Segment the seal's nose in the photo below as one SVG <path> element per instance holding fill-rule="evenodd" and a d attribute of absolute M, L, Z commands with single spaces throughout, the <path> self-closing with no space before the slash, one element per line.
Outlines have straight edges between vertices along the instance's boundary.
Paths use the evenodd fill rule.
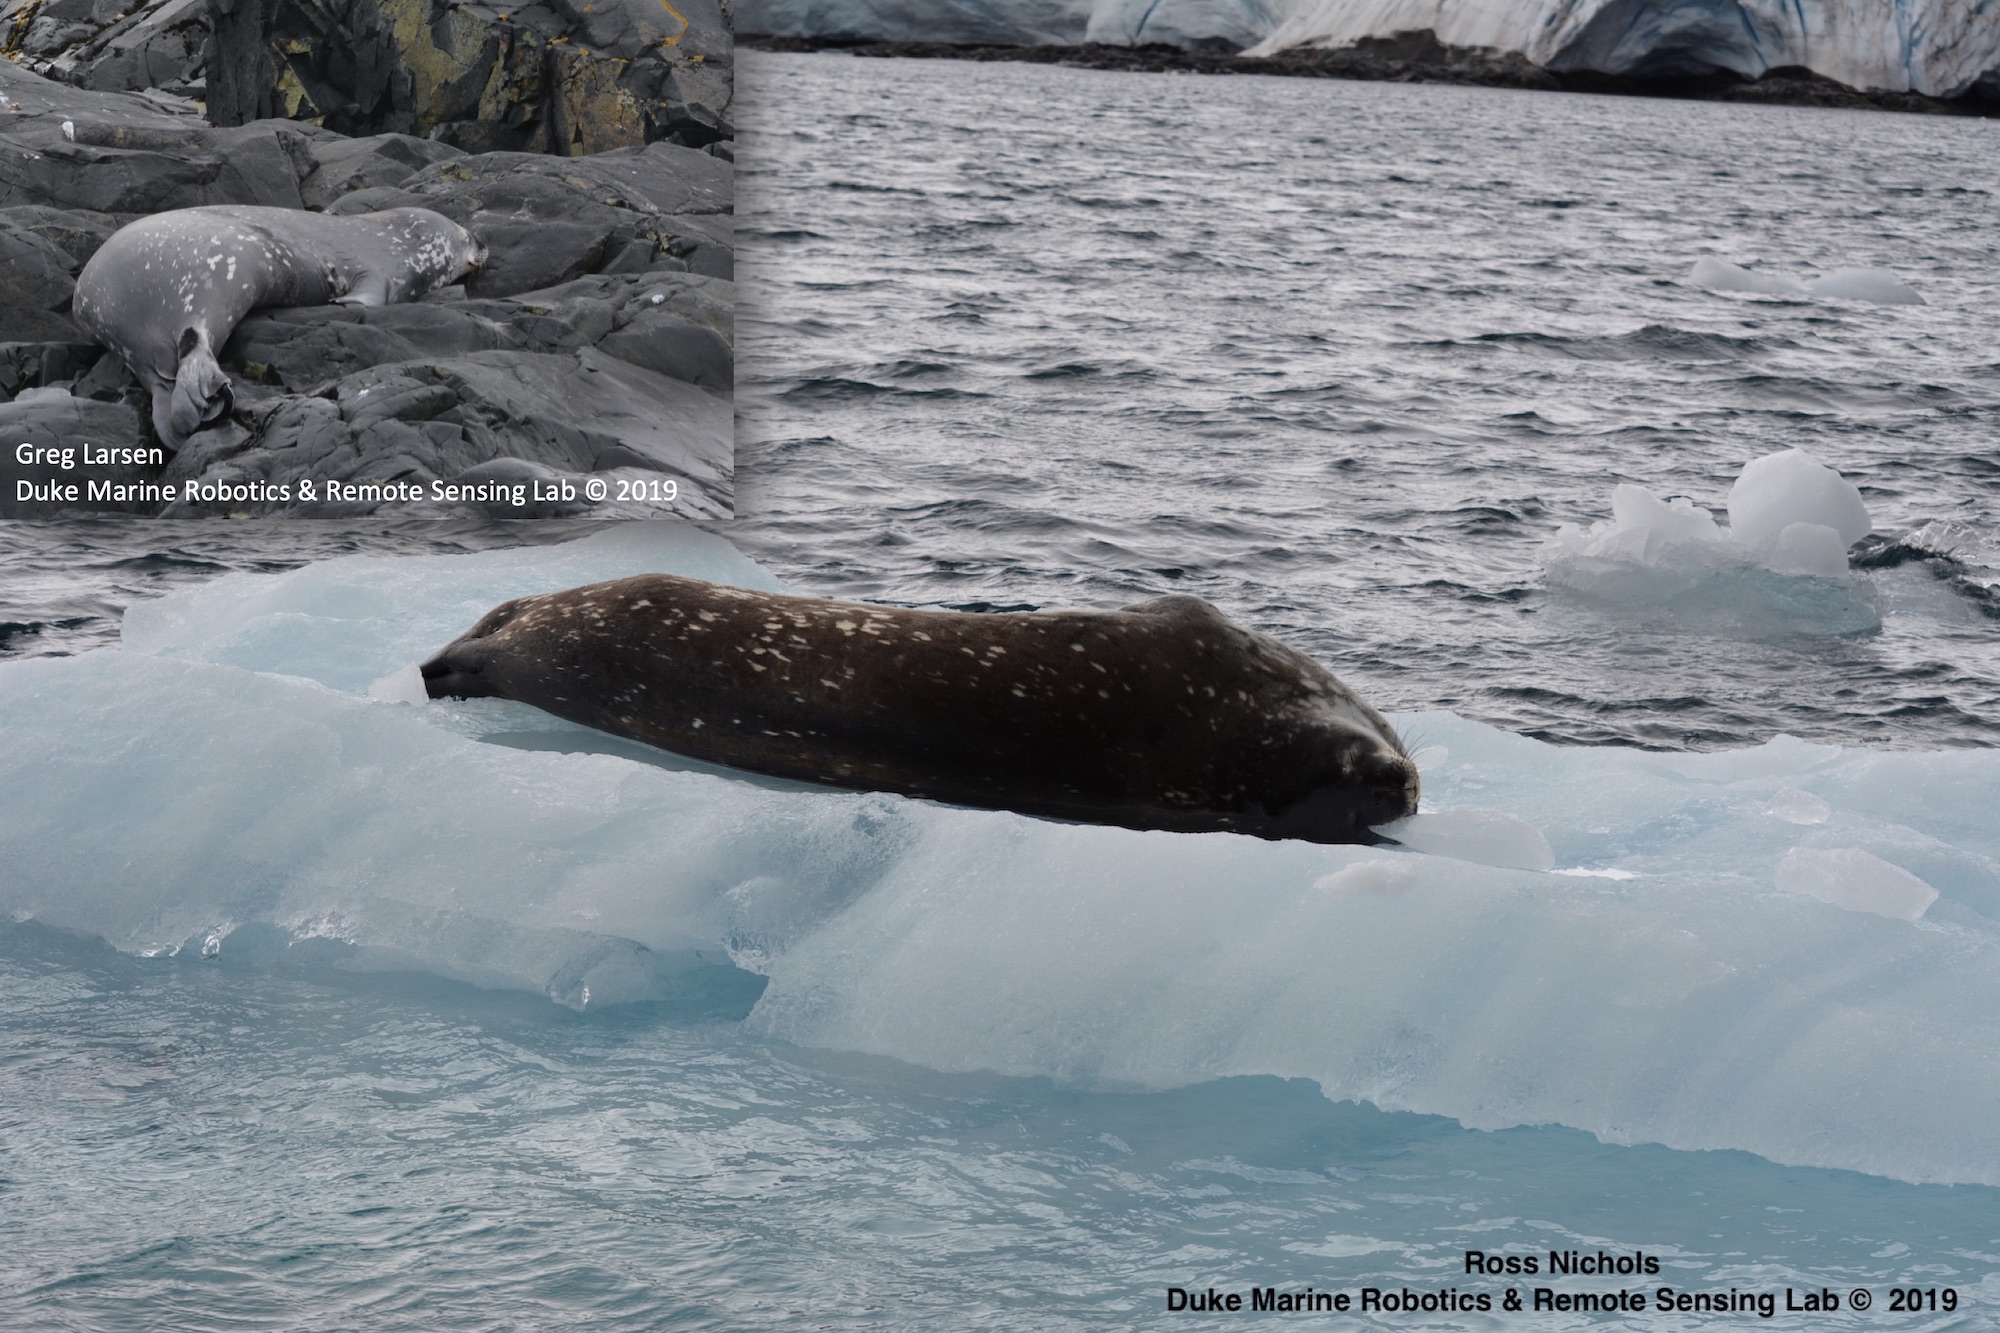
<path fill-rule="evenodd" d="M 466 640 L 462 639 L 448 646 L 419 667 L 428 697 L 434 699 L 491 697 L 497 692 L 486 679 L 478 653 L 466 650 Z"/>
<path fill-rule="evenodd" d="M 1410 816 L 1417 812 L 1420 793 L 1420 778 L 1415 763 L 1399 751 L 1383 748 L 1370 755 L 1363 768 L 1363 784 L 1370 798 L 1373 809 L 1363 822 L 1371 827 Z"/>

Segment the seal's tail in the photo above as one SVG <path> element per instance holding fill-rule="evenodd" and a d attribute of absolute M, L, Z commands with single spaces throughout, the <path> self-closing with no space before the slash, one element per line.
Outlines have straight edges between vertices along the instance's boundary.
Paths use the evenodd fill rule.
<path fill-rule="evenodd" d="M 184 330 L 179 343 L 179 361 L 171 396 L 163 403 L 156 398 L 154 425 L 163 442 L 176 451 L 197 430 L 230 411 L 233 405 L 233 393 L 229 379 L 219 366 L 204 336 L 192 327 Z"/>

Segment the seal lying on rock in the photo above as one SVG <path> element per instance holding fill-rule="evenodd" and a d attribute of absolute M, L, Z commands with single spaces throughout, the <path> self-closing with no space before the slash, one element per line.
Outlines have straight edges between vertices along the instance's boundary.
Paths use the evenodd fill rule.
<path fill-rule="evenodd" d="M 346 217 L 256 206 L 205 206 L 152 215 L 118 230 L 97 250 L 77 278 L 72 310 L 86 331 L 120 356 L 151 394 L 154 427 L 161 441 L 176 451 L 194 431 L 229 411 L 231 387 L 215 356 L 241 318 L 257 307 L 321 305 L 331 302 L 375 306 L 408 300 L 459 278 L 484 261 L 483 249 L 470 233 L 441 214 L 415 207 Z"/>
<path fill-rule="evenodd" d="M 1319 664 L 1271 639 L 1235 626 L 1202 599 L 1171 595 L 1117 611 L 982 614 L 910 610 L 750 591 L 669 575 L 644 575 L 502 603 L 421 668 L 430 697 L 501 696 L 698 759 L 789 778 L 1133 828 L 1233 832 L 1325 842 L 1379 842 L 1369 829 L 1416 812 L 1419 776 L 1391 725 Z"/>

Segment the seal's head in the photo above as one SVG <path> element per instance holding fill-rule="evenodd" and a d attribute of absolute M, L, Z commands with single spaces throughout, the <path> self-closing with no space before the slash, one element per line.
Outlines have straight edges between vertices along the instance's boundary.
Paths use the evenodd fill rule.
<path fill-rule="evenodd" d="M 488 248 L 464 227 L 432 209 L 402 208 L 360 215 L 389 227 L 394 235 L 409 248 L 409 290 L 395 293 L 391 299 L 408 300 L 436 288 L 454 284 L 484 266 L 488 259 Z"/>
<path fill-rule="evenodd" d="M 487 669 L 493 654 L 489 639 L 510 624 L 534 598 L 516 598 L 496 606 L 464 634 L 446 646 L 419 667 L 430 699 L 504 696 L 505 683 L 489 676 Z"/>
<path fill-rule="evenodd" d="M 1281 836 L 1305 837 L 1317 841 L 1380 841 L 1370 830 L 1417 813 L 1420 791 L 1420 775 L 1395 728 L 1377 711 L 1343 689 L 1340 695 L 1316 701 L 1310 726 L 1299 729 L 1300 742 L 1315 752 L 1304 762 L 1288 755 L 1297 772 L 1313 774 L 1314 779 L 1298 800 L 1271 814 Z"/>

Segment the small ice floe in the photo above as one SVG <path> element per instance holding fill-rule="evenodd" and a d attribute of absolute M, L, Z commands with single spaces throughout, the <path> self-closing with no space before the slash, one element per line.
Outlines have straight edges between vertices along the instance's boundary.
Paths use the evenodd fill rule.
<path fill-rule="evenodd" d="M 1684 496 L 1665 500 L 1630 482 L 1613 488 L 1611 521 L 1597 521 L 1587 530 L 1566 524 L 1545 543 L 1540 558 L 1552 587 L 1608 609 L 1667 615 L 1754 632 L 1853 634 L 1877 630 L 1881 623 L 1873 585 L 1849 569 L 1848 547 L 1872 531 L 1872 521 L 1857 489 L 1832 469 L 1796 448 L 1755 460 L 1746 466 L 1728 495 L 1729 528 L 1721 527 L 1710 512 Z"/>
<path fill-rule="evenodd" d="M 1554 869 L 1555 859 L 1550 845 L 1541 831 L 1519 817 L 1496 810 L 1463 809 L 1433 813 L 1422 813 L 1376 828 L 1377 832 L 1414 851 L 1494 867 L 1546 871 Z"/>
<path fill-rule="evenodd" d="M 61 126 L 61 131 L 65 140 L 71 142 L 75 142 L 76 136 L 74 120 L 64 120 Z"/>
<path fill-rule="evenodd" d="M 1886 270 L 1859 268 L 1842 268 L 1805 283 L 1808 294 L 1817 299 L 1851 300 L 1883 304 L 1926 304 L 1919 293 Z"/>
<path fill-rule="evenodd" d="M 411 663 L 372 682 L 366 692 L 368 697 L 376 700 L 422 704 L 429 701 L 419 664 Z"/>
<path fill-rule="evenodd" d="M 1793 449 L 1755 459 L 1742 470 L 1726 501 L 1733 538 L 1778 571 L 1836 575 L 1848 572 L 1847 549 L 1874 529 L 1871 518 L 1857 488 L 1832 469 L 1800 450 Z"/>
<path fill-rule="evenodd" d="M 1697 261 L 1688 277 L 1690 283 L 1713 290 L 1802 297 L 1807 295 L 1805 284 L 1785 275 L 1761 273 L 1711 257 L 1704 257 Z"/>
<path fill-rule="evenodd" d="M 1887 270 L 1845 267 L 1804 282 L 1786 275 L 1758 272 L 1708 256 L 1696 261 L 1686 281 L 1711 290 L 1816 299 L 1852 300 L 1884 304 L 1925 304 L 1920 294 Z"/>
<path fill-rule="evenodd" d="M 30 403 L 42 401 L 67 401 L 73 396 L 67 387 L 59 386 L 39 386 L 22 390 L 11 400 L 17 403 Z"/>
<path fill-rule="evenodd" d="M 1821 850 L 1795 848 L 1787 852 L 1776 868 L 1775 881 L 1780 891 L 1812 897 L 1848 910 L 1908 921 L 1918 920 L 1939 896 L 1938 891 L 1917 876 L 1860 848 L 1840 848 Z"/>
<path fill-rule="evenodd" d="M 1405 859 L 1382 858 L 1357 862 L 1315 880 L 1315 887 L 1325 892 L 1342 895 L 1390 894 L 1406 891 L 1418 882 L 1418 871 Z"/>

